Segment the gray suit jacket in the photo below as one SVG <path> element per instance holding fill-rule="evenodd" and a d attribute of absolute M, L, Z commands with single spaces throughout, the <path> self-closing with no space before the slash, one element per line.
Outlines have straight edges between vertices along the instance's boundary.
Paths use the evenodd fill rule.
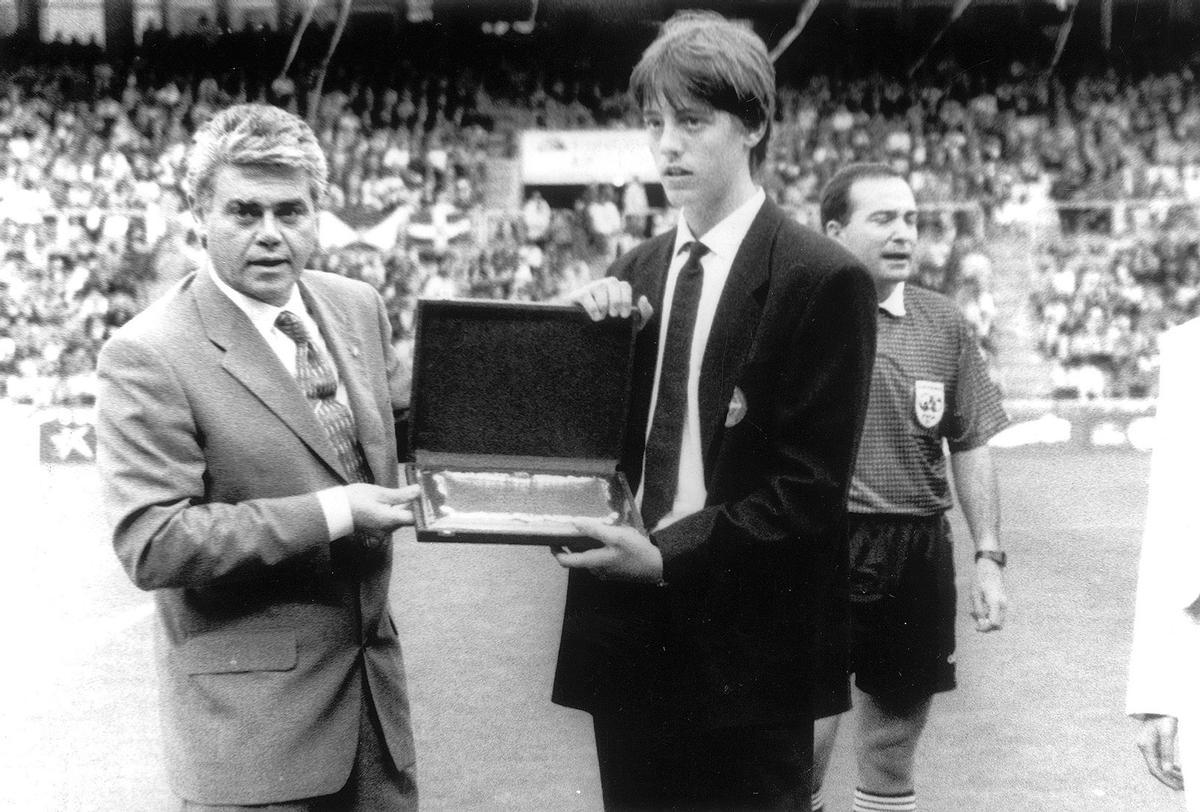
<path fill-rule="evenodd" d="M 377 710 L 391 757 L 401 769 L 415 761 L 399 641 L 387 607 L 392 552 L 389 539 L 346 538 L 330 543 L 316 491 L 345 483 L 335 452 L 299 387 L 242 311 L 202 272 L 192 275 L 113 336 L 99 356 L 98 454 L 104 506 L 118 557 L 136 586 L 155 591 L 158 619 L 158 663 L 167 765 L 173 787 L 183 798 L 207 804 L 260 804 L 332 793 L 345 783 L 354 759 L 365 691 Z M 376 484 L 394 487 L 399 479 L 392 414 L 396 364 L 383 302 L 369 285 L 308 270 L 300 278 L 300 292 L 323 334 L 355 415 L 360 440 Z"/>

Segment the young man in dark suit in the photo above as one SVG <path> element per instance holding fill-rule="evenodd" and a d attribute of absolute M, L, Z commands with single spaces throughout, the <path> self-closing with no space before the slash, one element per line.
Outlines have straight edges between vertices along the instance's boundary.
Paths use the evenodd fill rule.
<path fill-rule="evenodd" d="M 400 489 L 392 413 L 400 383 L 383 301 L 367 284 L 304 269 L 317 241 L 317 216 L 328 173 L 318 141 L 305 122 L 275 107 L 242 104 L 221 112 L 199 130 L 188 156 L 187 192 L 206 247 L 207 262 L 111 338 L 99 356 L 98 455 L 104 505 L 117 555 L 135 584 L 156 594 L 157 662 L 168 775 L 184 809 L 360 810 L 416 808 L 415 758 L 400 646 L 388 606 L 392 530 L 413 520 L 407 505 L 416 489 Z"/>
<path fill-rule="evenodd" d="M 614 265 L 610 274 L 572 297 L 595 319 L 629 315 L 636 307 L 645 321 L 637 339 L 634 389 L 622 466 L 638 501 L 648 534 L 596 523 L 580 527 L 604 546 L 584 552 L 555 551 L 556 559 L 571 572 L 553 701 L 593 713 L 605 808 L 809 808 L 812 741 L 810 695 L 814 625 L 843 569 L 846 491 L 865 410 L 874 346 L 874 292 L 860 264 L 831 241 L 798 225 L 767 198 L 754 176 L 764 157 L 774 106 L 774 70 L 762 41 L 750 31 L 712 14 L 688 13 L 671 19 L 634 69 L 631 82 L 668 199 L 681 212 L 677 229 L 641 245 Z"/>

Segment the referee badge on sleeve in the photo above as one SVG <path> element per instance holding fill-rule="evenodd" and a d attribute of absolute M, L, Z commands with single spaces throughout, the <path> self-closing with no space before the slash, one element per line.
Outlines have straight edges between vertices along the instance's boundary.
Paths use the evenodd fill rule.
<path fill-rule="evenodd" d="M 920 380 L 915 380 L 914 410 L 918 422 L 922 427 L 931 429 L 939 424 L 944 414 L 945 400 L 944 383 Z"/>

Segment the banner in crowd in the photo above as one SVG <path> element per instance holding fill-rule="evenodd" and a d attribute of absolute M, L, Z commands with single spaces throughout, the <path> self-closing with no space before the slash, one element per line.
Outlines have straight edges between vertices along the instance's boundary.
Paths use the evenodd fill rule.
<path fill-rule="evenodd" d="M 0 467 L 7 476 L 17 475 L 35 465 L 49 466 L 60 465 L 93 464 L 96 458 L 95 408 L 91 407 L 72 408 L 68 407 L 37 406 L 0 397 L 0 445 L 4 450 L 4 465 Z"/>
<path fill-rule="evenodd" d="M 406 232 L 410 219 L 414 219 L 412 208 L 401 205 L 377 223 L 371 226 L 359 229 L 355 229 L 328 210 L 322 210 L 319 215 L 318 226 L 318 238 L 321 247 L 326 250 L 336 250 L 358 243 L 364 243 L 382 251 L 387 251 L 396 245 L 402 233 Z"/>
<path fill-rule="evenodd" d="M 520 135 L 519 148 L 521 177 L 524 185 L 587 185 L 599 182 L 621 185 L 634 178 L 644 182 L 657 181 L 658 174 L 643 131 L 639 129 L 604 129 L 600 130 L 525 130 Z"/>
<path fill-rule="evenodd" d="M 432 206 L 425 207 L 413 214 L 407 225 L 407 236 L 409 241 L 420 249 L 431 248 L 437 252 L 445 251 L 451 242 L 465 238 L 470 235 L 472 227 L 471 221 L 464 212 L 449 204 L 436 203 Z"/>
<path fill-rule="evenodd" d="M 38 425 L 39 447 L 39 459 L 44 464 L 58 464 L 91 463 L 95 461 L 96 449 L 95 427 L 90 418 L 82 421 L 71 417 L 55 417 Z"/>
<path fill-rule="evenodd" d="M 321 210 L 318 215 L 318 239 L 321 247 L 327 250 L 341 248 L 359 240 L 359 234 L 329 210 Z"/>
<path fill-rule="evenodd" d="M 357 244 L 363 244 L 385 252 L 395 246 L 401 236 L 420 250 L 445 251 L 449 244 L 471 235 L 472 223 L 466 212 L 450 204 L 436 203 L 414 210 L 407 206 L 399 206 L 382 220 L 371 227 L 355 229 L 331 212 L 324 210 L 319 215 L 318 234 L 320 246 L 326 250 L 340 249 Z"/>

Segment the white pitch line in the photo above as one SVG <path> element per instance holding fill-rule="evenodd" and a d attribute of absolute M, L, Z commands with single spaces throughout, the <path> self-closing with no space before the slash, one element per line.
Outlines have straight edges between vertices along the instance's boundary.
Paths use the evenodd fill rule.
<path fill-rule="evenodd" d="M 150 616 L 154 609 L 154 602 L 150 600 L 107 616 L 82 623 L 80 627 L 81 638 L 89 642 L 93 649 L 108 642 L 119 634 Z"/>
<path fill-rule="evenodd" d="M 35 714 L 43 707 L 37 703 L 8 701 L 15 697 L 39 696 L 41 691 L 52 690 L 78 677 L 79 670 L 95 651 L 125 631 L 149 617 L 154 609 L 153 601 L 149 601 L 113 613 L 101 618 L 70 623 L 75 630 L 71 636 L 75 642 L 70 646 L 63 646 L 42 636 L 33 628 L 19 629 L 9 643 L 20 646 L 27 656 L 40 663 L 39 668 L 24 670 L 18 669 L 0 673 L 0 719 L 6 726 L 23 724 L 31 713 Z M 0 747 L 0 763 L 4 762 L 2 745 Z"/>

